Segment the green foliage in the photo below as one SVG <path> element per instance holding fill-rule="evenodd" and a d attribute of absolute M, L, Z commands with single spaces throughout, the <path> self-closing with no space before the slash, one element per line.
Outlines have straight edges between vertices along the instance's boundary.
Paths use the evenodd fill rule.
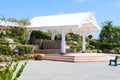
<path fill-rule="evenodd" d="M 10 55 L 6 55 L 0 54 L 0 61 L 12 61 L 12 57 Z"/>
<path fill-rule="evenodd" d="M 100 47 L 99 47 L 103 52 L 112 53 L 120 53 L 120 26 L 113 26 L 111 21 L 107 21 L 109 22 L 105 22 L 103 25 L 102 32 L 101 30 L 100 37 L 100 42 L 99 43 Z"/>
<path fill-rule="evenodd" d="M 78 34 L 77 34 L 70 33 L 66 35 L 66 41 L 69 46 L 73 49 L 78 50 L 76 51 L 80 51 L 82 46 L 82 37 Z"/>
<path fill-rule="evenodd" d="M 5 37 L 0 37 L 0 43 L 8 43 Z"/>
<path fill-rule="evenodd" d="M 115 26 L 113 30 L 114 34 L 114 36 L 113 36 L 116 43 L 118 43 L 120 46 L 120 26 Z"/>
<path fill-rule="evenodd" d="M 4 31 L 0 29 L 0 37 L 5 37 L 6 36 L 5 31 Z"/>
<path fill-rule="evenodd" d="M 88 37 L 86 40 L 87 42 L 87 49 L 92 50 L 93 49 L 97 49 L 98 47 L 97 43 L 98 45 L 98 41 L 94 39 L 92 39 Z"/>
<path fill-rule="evenodd" d="M 113 26 L 111 21 L 107 21 L 109 22 L 105 22 L 103 25 L 102 32 L 101 30 L 100 36 L 100 40 L 103 41 L 109 42 L 113 41 L 113 37 L 114 39 L 113 34 Z"/>
<path fill-rule="evenodd" d="M 0 61 L 5 61 L 5 59 L 4 55 L 0 54 Z"/>
<path fill-rule="evenodd" d="M 30 21 L 28 19 L 24 18 L 18 19 L 20 20 L 13 18 L 8 18 L 7 20 L 11 22 L 16 23 L 21 26 L 25 26 L 30 25 Z"/>
<path fill-rule="evenodd" d="M 30 54 L 32 53 L 32 46 L 24 45 L 16 45 L 16 47 L 19 51 L 20 52 L 19 55 Z"/>
<path fill-rule="evenodd" d="M 50 39 L 50 35 L 46 32 L 38 31 L 32 31 L 31 36 L 29 37 L 33 38 L 34 37 L 36 39 Z"/>
<path fill-rule="evenodd" d="M 5 17 L 2 15 L 0 15 L 0 20 L 5 21 Z"/>
<path fill-rule="evenodd" d="M 100 40 L 101 42 L 114 43 L 118 43 L 116 44 L 120 45 L 120 26 L 113 26 L 111 21 L 107 21 L 109 22 L 105 22 L 103 25 L 102 31 L 101 31 L 100 36 Z"/>
<path fill-rule="evenodd" d="M 38 31 L 32 31 L 30 38 L 30 43 L 35 43 L 33 41 L 36 39 L 44 39 L 42 40 L 46 39 L 49 40 L 50 39 L 50 35 L 46 32 Z"/>
<path fill-rule="evenodd" d="M 0 80 L 17 80 L 17 79 L 21 74 L 23 70 L 27 63 L 26 61 L 23 65 L 22 63 L 22 65 L 18 71 L 17 72 L 14 78 L 14 73 L 16 70 L 18 66 L 19 62 L 18 62 L 14 64 L 12 63 L 14 62 L 10 62 L 6 64 L 5 69 L 2 69 L 0 76 Z M 13 64 L 13 68 L 12 66 Z"/>
<path fill-rule="evenodd" d="M 82 36 L 81 36 L 78 34 L 76 34 L 70 33 L 66 35 L 67 44 L 70 45 L 71 48 L 77 50 L 75 51 L 80 51 L 82 48 Z M 87 45 L 86 46 L 87 52 L 102 52 L 99 48 L 98 42 L 100 41 L 93 39 L 92 40 L 92 35 L 90 35 L 87 37 L 86 38 Z"/>
<path fill-rule="evenodd" d="M 26 28 L 18 27 L 9 27 L 5 30 L 7 30 L 6 33 L 7 37 L 8 37 L 12 38 L 15 42 L 23 44 L 25 44 L 27 40 L 27 29 Z"/>
<path fill-rule="evenodd" d="M 18 76 L 19 78 L 20 76 L 23 71 L 23 70 L 25 67 L 27 63 L 26 61 L 25 63 L 21 65 L 20 69 L 17 71 L 16 75 L 13 79 L 13 80 L 17 80 Z"/>
<path fill-rule="evenodd" d="M 12 63 L 13 62 L 9 63 L 6 65 L 4 70 L 2 70 L 2 73 L 0 75 L 0 80 L 11 80 L 13 75 L 13 71 L 11 70 L 10 72 L 11 65 L 12 67 Z"/>
<path fill-rule="evenodd" d="M 61 35 L 62 34 L 59 34 L 55 36 L 55 40 L 62 40 Z"/>
<path fill-rule="evenodd" d="M 4 45 L 0 45 L 0 54 L 7 55 L 12 55 L 13 53 L 11 47 Z"/>
<path fill-rule="evenodd" d="M 17 23 L 22 26 L 26 26 L 31 24 L 30 23 L 28 19 L 23 18 L 19 20 L 17 20 Z"/>
<path fill-rule="evenodd" d="M 0 15 L 0 19 L 1 21 L 5 21 L 6 22 L 7 21 L 15 23 L 14 24 L 12 27 L 10 26 L 5 27 L 4 25 L 2 26 L 0 26 L 0 37 L 5 37 L 12 38 L 15 42 L 23 44 L 27 43 L 27 30 L 24 28 L 19 26 L 25 26 L 30 25 L 30 23 L 28 19 L 23 18 L 19 20 L 14 18 L 10 18 L 6 19 L 4 16 Z M 20 27 L 17 26 L 16 28 L 15 25 L 16 24 L 20 25 L 18 26 Z"/>

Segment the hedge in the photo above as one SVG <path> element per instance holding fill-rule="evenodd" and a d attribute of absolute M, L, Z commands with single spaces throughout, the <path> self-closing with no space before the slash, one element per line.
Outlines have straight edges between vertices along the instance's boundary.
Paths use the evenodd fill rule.
<path fill-rule="evenodd" d="M 11 47 L 4 45 L 0 45 L 0 54 L 7 55 L 12 55 L 13 53 L 13 52 L 11 48 Z"/>
<path fill-rule="evenodd" d="M 32 46 L 26 45 L 16 45 L 16 47 L 19 51 L 19 55 L 30 54 L 32 53 Z"/>

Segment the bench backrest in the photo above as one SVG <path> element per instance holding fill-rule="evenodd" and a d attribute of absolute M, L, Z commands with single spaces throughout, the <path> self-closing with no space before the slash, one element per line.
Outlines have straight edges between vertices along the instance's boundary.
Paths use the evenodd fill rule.
<path fill-rule="evenodd" d="M 116 56 L 115 59 L 115 60 L 120 61 L 120 56 Z"/>
<path fill-rule="evenodd" d="M 118 61 L 120 61 L 120 56 L 118 56 Z"/>

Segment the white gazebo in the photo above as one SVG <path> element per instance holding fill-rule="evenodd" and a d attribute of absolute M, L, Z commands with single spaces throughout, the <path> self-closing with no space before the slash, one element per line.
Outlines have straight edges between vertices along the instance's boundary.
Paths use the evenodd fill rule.
<path fill-rule="evenodd" d="M 100 27 L 99 27 L 95 18 L 91 12 L 87 12 L 83 13 L 79 13 L 69 14 L 64 14 L 56 15 L 48 16 L 34 17 L 31 21 L 31 25 L 26 27 L 31 30 L 31 29 L 35 29 L 46 30 L 50 33 L 51 33 L 51 38 L 53 41 L 56 34 L 61 34 L 62 38 L 61 43 L 61 52 L 62 54 L 66 53 L 66 47 L 65 34 L 68 33 L 72 32 L 75 33 L 81 34 L 83 38 L 82 47 L 82 52 L 86 52 L 86 43 L 85 38 L 87 34 L 91 32 L 95 32 L 100 31 Z M 28 38 L 28 40 L 30 36 L 30 32 Z"/>

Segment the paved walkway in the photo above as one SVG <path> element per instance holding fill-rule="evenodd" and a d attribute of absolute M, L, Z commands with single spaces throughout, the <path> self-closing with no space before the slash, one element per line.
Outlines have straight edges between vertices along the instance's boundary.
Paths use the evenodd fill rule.
<path fill-rule="evenodd" d="M 26 66 L 24 70 L 18 80 L 120 80 L 120 65 L 116 66 L 118 67 L 113 66 L 109 66 L 108 63 L 110 62 L 87 62 L 75 63 L 67 62 L 51 61 L 44 61 L 46 60 L 40 61 L 30 60 Z"/>

